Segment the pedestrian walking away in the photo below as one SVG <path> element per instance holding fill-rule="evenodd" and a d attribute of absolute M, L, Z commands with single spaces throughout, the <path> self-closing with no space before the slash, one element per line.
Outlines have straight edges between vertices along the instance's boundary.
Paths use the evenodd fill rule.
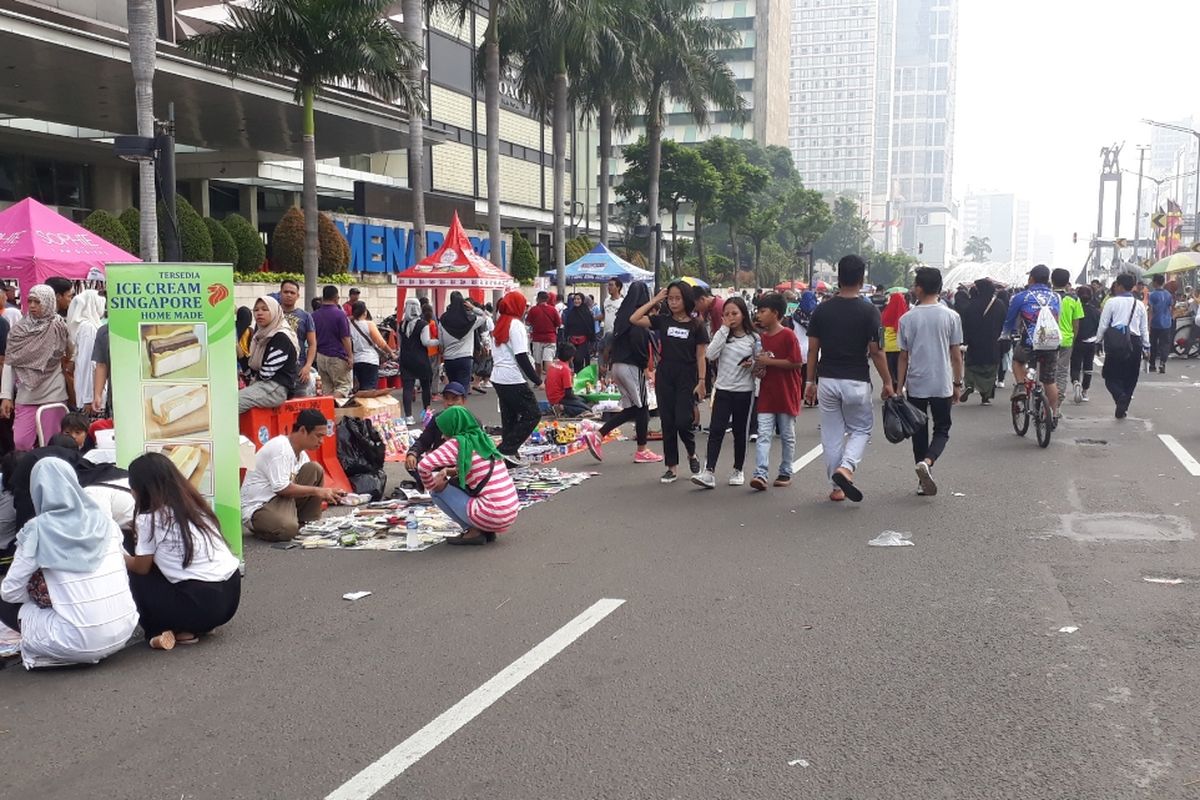
<path fill-rule="evenodd" d="M 874 419 L 868 361 L 874 366 L 882 382 L 882 398 L 894 395 L 892 380 L 880 342 L 881 317 L 877 308 L 860 297 L 866 265 L 858 255 L 847 255 L 838 262 L 838 294 L 820 305 L 813 314 L 809 328 L 809 347 L 807 401 L 819 403 L 822 447 L 828 475 L 832 485 L 830 500 L 861 502 L 863 495 L 854 478 L 872 434 Z"/>
<path fill-rule="evenodd" d="M 1051 277 L 1053 288 L 1059 298 L 1060 310 L 1058 318 L 1060 339 L 1055 371 L 1055 383 L 1057 391 L 1057 402 L 1054 407 L 1055 419 L 1061 418 L 1061 405 L 1066 397 L 1071 380 L 1070 374 L 1073 348 L 1083 315 L 1083 306 L 1071 291 L 1069 271 L 1061 268 L 1053 270 Z"/>
<path fill-rule="evenodd" d="M 1074 403 L 1089 402 L 1089 390 L 1092 382 L 1101 308 L 1093 289 L 1089 286 L 1081 286 L 1078 290 L 1078 297 L 1083 309 L 1083 313 L 1072 349 L 1071 362 L 1071 377 Z"/>
<path fill-rule="evenodd" d="M 1161 274 L 1153 276 L 1153 288 L 1148 299 L 1150 324 L 1150 341 L 1149 370 L 1154 371 L 1156 367 L 1160 375 L 1165 373 L 1167 359 L 1173 344 L 1174 321 L 1173 316 L 1174 298 L 1171 292 L 1164 287 L 1165 277 Z"/>
<path fill-rule="evenodd" d="M 632 324 L 631 317 L 637 310 L 650 301 L 649 291 L 643 282 L 630 283 L 628 291 L 616 314 L 609 351 L 610 367 L 609 372 L 620 393 L 621 411 L 610 418 L 599 430 L 595 440 L 597 451 L 604 436 L 627 422 L 634 422 L 637 448 L 634 457 L 634 463 L 658 463 L 664 458 L 648 448 L 649 407 L 645 372 L 649 363 L 649 332 L 642 327 Z"/>
<path fill-rule="evenodd" d="M 899 321 L 904 314 L 908 312 L 909 306 L 903 292 L 895 292 L 887 297 L 886 305 L 881 313 L 881 318 L 883 329 L 883 347 L 887 360 L 889 371 L 895 381 L 898 376 L 898 364 L 900 349 L 898 338 Z M 893 383 L 893 389 L 898 387 Z"/>
<path fill-rule="evenodd" d="M 1000 336 L 1008 306 L 997 296 L 994 284 L 987 277 L 975 281 L 975 294 L 968 306 L 961 314 L 963 342 L 966 347 L 963 378 L 964 386 L 959 400 L 965 402 L 973 392 L 979 392 L 982 405 L 991 405 L 997 383 L 997 372 L 1002 360 Z"/>
<path fill-rule="evenodd" d="M 912 440 L 919 495 L 932 496 L 939 492 L 931 470 L 943 453 L 949 439 L 952 406 L 958 403 L 963 386 L 962 317 L 939 302 L 942 285 L 942 273 L 934 268 L 919 268 L 916 272 L 914 290 L 918 303 L 901 318 L 899 330 L 900 356 L 897 383 L 913 405 L 926 414 L 926 424 L 912 436 Z M 928 429 L 932 418 L 932 438 Z"/>
<path fill-rule="evenodd" d="M 1143 354 L 1148 358 L 1150 354 L 1149 326 L 1145 306 L 1130 293 L 1136 282 L 1133 275 L 1123 273 L 1114 281 L 1112 295 L 1104 305 L 1099 322 L 1098 341 L 1104 344 L 1105 355 L 1102 376 L 1115 404 L 1115 418 L 1125 419 L 1138 382 Z"/>

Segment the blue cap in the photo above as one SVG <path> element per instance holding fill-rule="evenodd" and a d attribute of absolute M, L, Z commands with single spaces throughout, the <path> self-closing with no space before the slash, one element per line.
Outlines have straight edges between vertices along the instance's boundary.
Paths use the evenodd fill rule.
<path fill-rule="evenodd" d="M 460 382 L 448 382 L 443 388 L 443 394 L 452 394 L 460 397 L 464 397 L 467 395 L 467 391 Z"/>

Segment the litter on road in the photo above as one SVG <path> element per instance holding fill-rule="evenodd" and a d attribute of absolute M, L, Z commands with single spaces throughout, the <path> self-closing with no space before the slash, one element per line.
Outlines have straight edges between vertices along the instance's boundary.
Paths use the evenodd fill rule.
<path fill-rule="evenodd" d="M 1068 634 L 1076 632 L 1079 630 L 1079 626 L 1065 626 L 1058 629 L 1058 633 L 1064 633 Z"/>
<path fill-rule="evenodd" d="M 353 601 L 364 598 L 372 594 L 372 592 L 360 590 L 361 591 L 356 591 L 347 593 L 342 596 L 344 600 Z"/>
<path fill-rule="evenodd" d="M 1178 585 L 1186 582 L 1181 578 L 1148 577 L 1144 577 L 1143 580 L 1150 583 L 1172 585 Z"/>
<path fill-rule="evenodd" d="M 913 546 L 916 544 L 911 541 L 911 533 L 907 532 L 885 531 L 867 543 L 869 546 L 882 547 L 892 547 Z"/>
<path fill-rule="evenodd" d="M 795 759 L 788 762 L 788 766 L 800 766 L 804 768 L 809 768 L 810 764 L 807 760 L 803 759 Z"/>

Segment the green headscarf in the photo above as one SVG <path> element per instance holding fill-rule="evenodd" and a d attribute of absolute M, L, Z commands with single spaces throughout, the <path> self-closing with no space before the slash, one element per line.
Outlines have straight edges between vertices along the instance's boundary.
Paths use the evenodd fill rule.
<path fill-rule="evenodd" d="M 502 457 L 491 437 L 487 435 L 473 415 L 464 406 L 452 406 L 439 413 L 435 419 L 435 424 L 445 437 L 457 439 L 458 445 L 458 481 L 461 488 L 467 489 L 467 480 L 474 454 L 478 453 L 480 457 L 489 460 L 498 459 Z"/>

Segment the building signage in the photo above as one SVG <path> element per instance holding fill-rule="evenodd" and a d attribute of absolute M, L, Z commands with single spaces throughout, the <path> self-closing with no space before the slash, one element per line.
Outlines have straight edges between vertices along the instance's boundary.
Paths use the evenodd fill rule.
<path fill-rule="evenodd" d="M 342 214 L 332 214 L 333 222 L 350 244 L 351 254 L 350 273 L 363 273 L 390 274 L 404 271 L 416 264 L 411 224 L 395 221 Z M 499 253 L 494 255 L 490 240 L 486 233 L 467 230 L 468 237 L 476 253 L 508 272 L 507 255 L 510 237 L 504 234 L 499 245 Z M 447 227 L 426 225 L 426 254 L 433 254 L 444 244 Z"/>
<path fill-rule="evenodd" d="M 237 378 L 232 267 L 189 264 L 109 265 L 106 270 L 112 371 L 110 375 L 119 466 L 125 467 L 143 452 L 162 452 L 213 506 L 223 535 L 236 555 L 242 553 L 239 487 L 240 458 L 237 427 L 226 422 L 237 418 Z"/>

